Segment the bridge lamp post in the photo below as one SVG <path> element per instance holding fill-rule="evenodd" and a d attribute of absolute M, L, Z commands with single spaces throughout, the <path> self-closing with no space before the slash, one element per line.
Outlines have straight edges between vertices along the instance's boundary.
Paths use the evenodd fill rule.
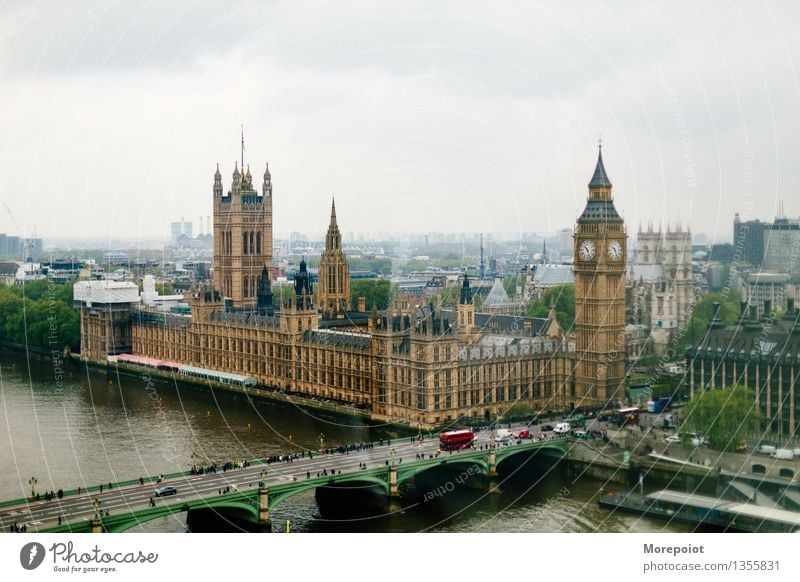
<path fill-rule="evenodd" d="M 324 439 L 325 435 L 322 433 L 321 432 L 319 436 L 320 448 L 324 448 Z"/>
<path fill-rule="evenodd" d="M 38 482 L 36 478 L 32 476 L 29 481 L 29 483 L 31 486 L 31 497 L 35 497 L 35 487 Z"/>
<path fill-rule="evenodd" d="M 391 449 L 391 463 L 392 467 L 395 467 L 396 465 L 396 451 L 393 447 L 393 449 Z"/>

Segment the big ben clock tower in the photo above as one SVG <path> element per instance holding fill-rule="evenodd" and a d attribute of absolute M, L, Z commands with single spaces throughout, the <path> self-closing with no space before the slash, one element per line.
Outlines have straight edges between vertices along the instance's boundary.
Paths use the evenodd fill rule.
<path fill-rule="evenodd" d="M 601 405 L 611 400 L 621 400 L 624 394 L 623 385 L 625 374 L 625 305 L 626 238 L 624 224 L 613 204 L 612 186 L 605 170 L 600 146 L 595 170 L 590 182 L 587 204 L 576 225 L 574 240 L 574 258 L 576 309 L 575 327 L 577 359 L 576 372 L 577 404 L 585 406 Z"/>

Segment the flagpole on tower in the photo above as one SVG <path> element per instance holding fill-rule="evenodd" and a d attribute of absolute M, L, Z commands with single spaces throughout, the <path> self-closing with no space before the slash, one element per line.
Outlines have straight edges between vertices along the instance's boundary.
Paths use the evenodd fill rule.
<path fill-rule="evenodd" d="M 241 124 L 241 163 L 242 171 L 244 171 L 244 141 L 243 128 L 243 124 Z"/>

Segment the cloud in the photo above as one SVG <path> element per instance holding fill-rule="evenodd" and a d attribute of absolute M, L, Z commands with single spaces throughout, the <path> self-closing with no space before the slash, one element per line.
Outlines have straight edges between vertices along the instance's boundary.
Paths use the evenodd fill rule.
<path fill-rule="evenodd" d="M 632 230 L 639 222 L 680 220 L 715 237 L 730 238 L 732 216 L 750 197 L 742 169 L 746 159 L 759 192 L 759 217 L 768 219 L 778 200 L 785 200 L 787 213 L 800 215 L 796 194 L 800 171 L 791 161 L 800 144 L 792 121 L 798 117 L 798 7 L 735 5 L 711 8 L 682 4 L 670 7 L 589 3 L 562 10 L 521 3 L 501 10 L 477 1 L 433 11 L 428 3 L 239 2 L 225 8 L 206 2 L 135 4 L 100 0 L 82 5 L 43 4 L 10 6 L 0 23 L 0 83 L 0 195 L 26 234 L 35 227 L 45 236 L 166 236 L 169 221 L 210 214 L 212 173 L 219 161 L 226 185 L 239 154 L 239 123 L 245 123 L 247 158 L 258 177 L 269 159 L 275 185 L 275 225 L 278 232 L 324 230 L 331 193 L 336 193 L 339 219 L 345 231 L 430 231 L 552 232 L 571 225 L 582 207 L 601 132 L 618 205 Z"/>

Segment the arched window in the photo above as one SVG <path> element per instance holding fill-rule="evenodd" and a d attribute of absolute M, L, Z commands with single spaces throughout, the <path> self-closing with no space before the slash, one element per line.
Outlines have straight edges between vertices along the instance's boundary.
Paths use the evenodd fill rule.
<path fill-rule="evenodd" d="M 255 253 L 255 239 L 254 232 L 251 231 L 249 234 L 249 244 L 250 252 L 251 254 Z"/>
<path fill-rule="evenodd" d="M 256 235 L 256 254 L 261 255 L 261 232 L 257 232 Z"/>
<path fill-rule="evenodd" d="M 246 232 L 245 231 L 242 235 L 242 240 L 243 254 L 248 254 L 248 236 Z"/>
<path fill-rule="evenodd" d="M 243 297 L 248 297 L 249 291 L 249 283 L 248 276 L 244 274 L 243 279 Z"/>

